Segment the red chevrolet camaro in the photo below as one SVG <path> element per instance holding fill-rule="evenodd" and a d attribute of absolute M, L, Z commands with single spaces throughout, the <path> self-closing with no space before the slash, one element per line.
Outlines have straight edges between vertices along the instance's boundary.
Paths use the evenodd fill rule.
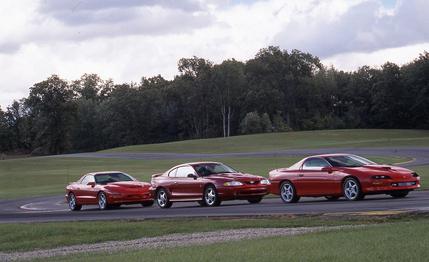
<path fill-rule="evenodd" d="M 176 166 L 163 173 L 153 175 L 151 181 L 158 206 L 162 208 L 170 208 L 173 202 L 184 201 L 196 201 L 202 206 L 216 206 L 220 205 L 221 201 L 238 199 L 245 200 L 251 203 L 259 203 L 268 192 L 268 185 L 271 183 L 264 177 L 241 173 L 221 163 L 213 162 L 198 162 L 196 163 L 189 163 Z"/>
<path fill-rule="evenodd" d="M 323 155 L 312 156 L 305 158 L 288 168 L 283 168 L 272 170 L 269 174 L 269 178 L 271 182 L 270 191 L 274 194 L 280 195 L 281 199 L 287 203 L 296 202 L 302 197 L 319 197 L 323 196 L 330 200 L 335 200 L 343 196 L 349 200 L 358 200 L 363 199 L 366 194 L 387 194 L 397 198 L 405 197 L 411 191 L 420 187 L 420 177 L 414 171 L 399 167 L 387 165 L 380 165 L 362 157 L 349 154 L 327 154 Z"/>
<path fill-rule="evenodd" d="M 76 182 L 69 184 L 66 188 L 66 200 L 69 206 L 70 210 L 75 211 L 81 209 L 83 205 L 98 205 L 101 210 L 111 207 L 118 207 L 122 204 L 140 204 L 144 206 L 149 206 L 153 205 L 153 200 L 151 185 L 148 183 L 138 181 L 129 175 L 118 171 L 109 171 L 103 172 L 90 173 L 83 176 Z"/>

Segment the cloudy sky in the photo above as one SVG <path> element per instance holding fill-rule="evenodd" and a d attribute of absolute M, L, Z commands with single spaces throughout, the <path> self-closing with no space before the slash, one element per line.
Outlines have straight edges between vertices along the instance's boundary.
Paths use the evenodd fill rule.
<path fill-rule="evenodd" d="M 138 81 L 143 76 L 162 75 L 170 80 L 177 72 L 177 60 L 183 57 L 199 56 L 218 62 L 230 58 L 235 58 L 243 61 L 253 57 L 258 50 L 269 45 L 277 45 L 284 49 L 299 49 L 319 56 L 325 64 L 344 70 L 353 70 L 365 64 L 378 66 L 387 61 L 403 64 L 415 58 L 425 50 L 429 51 L 429 1 L 424 0 L 216 0 L 7 0 L 1 0 L 0 5 L 0 105 L 3 109 L 14 100 L 27 96 L 29 87 L 55 73 L 68 80 L 77 79 L 84 73 L 96 73 L 107 79 L 111 78 L 116 82 Z"/>

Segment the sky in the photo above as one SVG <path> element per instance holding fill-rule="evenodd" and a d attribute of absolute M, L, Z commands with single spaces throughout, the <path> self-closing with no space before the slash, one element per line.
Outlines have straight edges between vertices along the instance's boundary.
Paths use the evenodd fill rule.
<path fill-rule="evenodd" d="M 417 58 L 419 54 L 429 50 L 429 1 L 424 0 L 225 0 L 26 0 L 1 0 L 0 5 L 0 105 L 3 111 L 13 100 L 28 96 L 29 89 L 33 84 L 44 80 L 52 74 L 57 74 L 68 80 L 78 79 L 83 73 L 96 73 L 105 79 L 112 78 L 116 83 L 140 81 L 141 77 L 149 77 L 160 74 L 170 80 L 178 73 L 177 63 L 180 58 L 196 56 L 205 58 L 217 63 L 232 58 L 243 61 L 250 59 L 262 48 L 272 45 L 288 50 L 297 49 L 318 56 L 325 65 L 348 71 L 355 70 L 364 65 L 377 67 L 388 61 L 402 65 Z"/>

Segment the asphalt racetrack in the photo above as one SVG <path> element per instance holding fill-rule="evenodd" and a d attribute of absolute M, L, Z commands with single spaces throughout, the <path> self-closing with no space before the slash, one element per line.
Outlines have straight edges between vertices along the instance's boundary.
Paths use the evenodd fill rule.
<path fill-rule="evenodd" d="M 377 211 L 429 211 L 429 191 L 416 191 L 411 193 L 404 199 L 395 199 L 386 195 L 367 196 L 365 200 L 352 202 L 341 199 L 337 201 L 328 201 L 323 198 L 302 198 L 300 202 L 292 204 L 285 204 L 277 197 L 267 197 L 259 204 L 250 204 L 245 201 L 232 201 L 224 202 L 218 207 L 199 207 L 197 203 L 192 202 L 186 203 L 174 203 L 171 209 L 161 209 L 156 206 L 143 208 L 139 205 L 122 206 L 121 208 L 103 211 L 98 210 L 96 206 L 84 207 L 82 211 L 73 212 L 69 211 L 62 195 L 56 196 L 17 199 L 11 200 L 0 200 L 0 223 L 25 222 L 95 220 L 128 219 L 170 218 L 183 217 L 216 217 L 300 214 L 322 214 Z M 214 154 L 186 154 L 164 153 L 89 153 L 65 155 L 61 157 L 90 157 L 136 159 L 194 159 L 233 157 L 257 157 L 290 156 L 296 155 L 300 156 L 327 153 L 352 153 L 361 155 L 394 156 L 409 157 L 413 160 L 397 165 L 408 167 L 424 165 L 429 165 L 429 148 L 423 147 L 405 147 L 403 148 L 339 148 L 287 150 L 270 152 L 236 153 Z"/>

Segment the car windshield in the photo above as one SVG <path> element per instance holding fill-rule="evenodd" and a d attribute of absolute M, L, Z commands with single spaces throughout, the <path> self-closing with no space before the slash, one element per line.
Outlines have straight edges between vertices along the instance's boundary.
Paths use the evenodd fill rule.
<path fill-rule="evenodd" d="M 206 176 L 214 174 L 229 173 L 236 173 L 237 171 L 233 169 L 232 168 L 220 163 L 202 163 L 204 164 L 199 164 L 193 165 L 193 166 L 195 170 L 198 174 L 200 176 Z"/>
<path fill-rule="evenodd" d="M 338 156 L 333 156 L 325 157 L 326 160 L 334 167 L 359 167 L 367 165 L 372 165 L 376 164 L 376 163 L 362 157 L 353 155 L 342 155 Z"/>
<path fill-rule="evenodd" d="M 126 174 L 122 173 L 107 173 L 105 174 L 98 174 L 94 176 L 96 184 L 106 185 L 107 184 L 117 182 L 136 181 L 132 177 Z"/>

